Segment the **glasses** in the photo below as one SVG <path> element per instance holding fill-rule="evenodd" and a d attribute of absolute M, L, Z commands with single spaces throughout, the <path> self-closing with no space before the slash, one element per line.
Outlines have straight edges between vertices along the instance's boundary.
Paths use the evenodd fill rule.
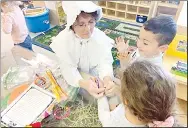
<path fill-rule="evenodd" d="M 80 28 L 78 29 L 84 29 L 84 28 L 89 26 L 91 28 L 95 26 L 96 24 L 96 22 L 94 21 L 90 21 L 88 24 L 84 24 L 80 23 L 82 24 L 77 23 L 73 26 Z"/>

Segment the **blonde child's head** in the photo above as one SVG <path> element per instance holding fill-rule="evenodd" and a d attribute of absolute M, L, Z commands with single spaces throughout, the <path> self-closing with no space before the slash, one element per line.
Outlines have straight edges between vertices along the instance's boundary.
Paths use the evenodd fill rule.
<path fill-rule="evenodd" d="M 166 51 L 168 47 L 169 44 L 171 43 L 175 36 L 177 31 L 177 26 L 175 22 L 172 17 L 168 16 L 161 15 L 153 18 L 152 18 L 145 23 L 141 28 L 139 37 L 137 41 L 137 45 L 140 55 L 144 57 L 153 57 L 157 55 Z"/>
<path fill-rule="evenodd" d="M 141 121 L 148 123 L 152 123 L 156 121 L 165 121 L 167 118 L 172 117 L 172 113 L 175 103 L 176 95 L 176 91 L 175 84 L 169 75 L 160 67 L 150 62 L 145 60 L 140 60 L 142 61 L 136 61 L 129 66 L 123 73 L 123 75 L 121 81 L 122 82 L 121 89 L 121 93 L 123 102 L 127 107 L 131 113 L 138 117 Z"/>
<path fill-rule="evenodd" d="M 19 1 L 1 1 L 1 7 L 4 13 L 10 12 L 14 10 L 16 8 L 14 7 L 19 7 L 19 5 L 23 4 Z"/>

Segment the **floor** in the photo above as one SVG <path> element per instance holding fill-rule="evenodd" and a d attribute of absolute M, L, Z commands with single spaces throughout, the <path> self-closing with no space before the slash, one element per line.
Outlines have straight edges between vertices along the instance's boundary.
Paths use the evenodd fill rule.
<path fill-rule="evenodd" d="M 183 100 L 178 99 L 177 102 L 177 110 L 176 114 L 177 112 L 176 116 L 180 124 L 185 125 L 183 126 L 187 126 L 187 102 Z M 11 36 L 9 35 L 5 35 L 1 32 L 2 33 L 1 36 L 2 37 L 1 40 L 1 54 L 7 53 L 6 52 L 6 51 L 11 49 L 13 46 L 12 39 L 11 41 Z M 56 58 L 54 57 L 54 53 L 53 53 L 49 51 L 39 47 L 35 45 L 33 45 L 33 48 L 34 52 L 43 54 L 47 56 L 52 59 Z M 38 35 L 39 34 L 41 33 L 30 33 L 30 35 L 32 38 Z M 50 26 L 53 27 L 53 25 Z"/>

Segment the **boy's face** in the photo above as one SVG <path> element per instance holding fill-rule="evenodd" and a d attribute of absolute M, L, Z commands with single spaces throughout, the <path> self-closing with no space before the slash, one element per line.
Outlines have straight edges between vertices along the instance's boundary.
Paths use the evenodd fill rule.
<path fill-rule="evenodd" d="M 159 45 L 158 41 L 156 40 L 157 36 L 151 32 L 150 31 L 146 31 L 143 26 L 140 31 L 139 39 L 137 41 L 137 45 L 140 55 L 140 56 L 145 57 L 152 57 L 156 56 L 160 54 L 160 52 L 164 52 L 168 47 L 168 45 L 164 45 L 160 46 Z"/>

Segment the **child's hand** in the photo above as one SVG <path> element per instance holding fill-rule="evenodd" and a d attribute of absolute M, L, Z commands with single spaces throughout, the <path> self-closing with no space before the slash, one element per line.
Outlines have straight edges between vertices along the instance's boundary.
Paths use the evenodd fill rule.
<path fill-rule="evenodd" d="M 136 50 L 136 47 L 130 46 L 129 46 L 126 51 L 122 53 L 118 52 L 117 58 L 120 60 L 129 60 L 130 59 L 130 55 Z"/>
<path fill-rule="evenodd" d="M 118 85 L 117 85 L 112 81 L 107 81 L 109 82 L 104 84 L 105 90 L 105 95 L 109 97 L 111 97 L 116 95 L 121 92 L 119 90 L 118 88 Z"/>
<path fill-rule="evenodd" d="M 129 44 L 129 40 L 128 39 L 126 43 L 123 37 L 119 37 L 115 39 L 116 44 L 116 48 L 117 48 L 119 53 L 125 53 L 123 52 L 127 51 L 129 45 L 127 44 Z"/>

